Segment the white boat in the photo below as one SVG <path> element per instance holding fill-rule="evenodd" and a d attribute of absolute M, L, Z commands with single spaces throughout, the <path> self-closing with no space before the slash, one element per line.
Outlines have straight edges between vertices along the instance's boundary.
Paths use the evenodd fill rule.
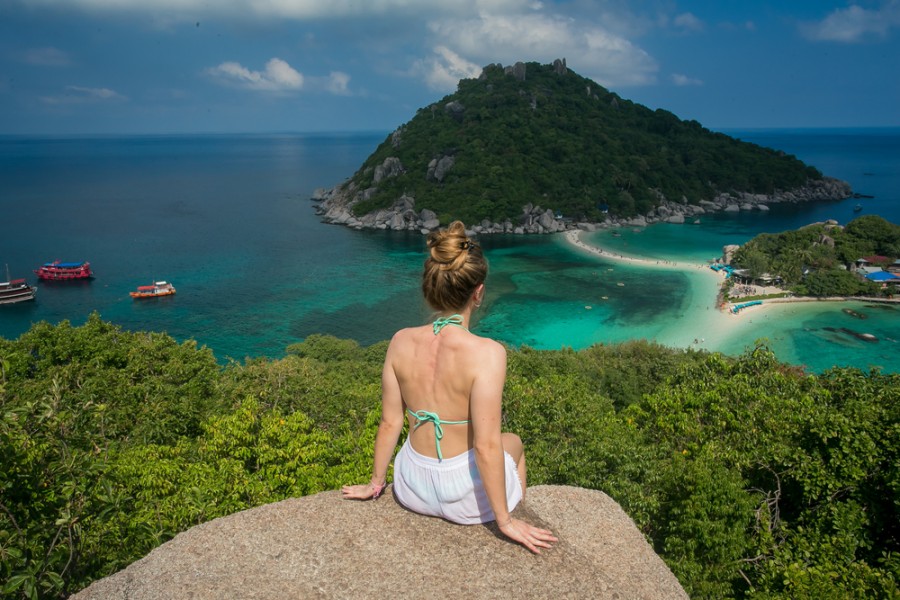
<path fill-rule="evenodd" d="M 10 304 L 32 300 L 34 299 L 36 292 L 36 287 L 28 285 L 25 279 L 18 279 L 12 280 L 9 276 L 8 265 L 6 271 L 7 280 L 4 282 L 0 282 L 0 304 Z"/>

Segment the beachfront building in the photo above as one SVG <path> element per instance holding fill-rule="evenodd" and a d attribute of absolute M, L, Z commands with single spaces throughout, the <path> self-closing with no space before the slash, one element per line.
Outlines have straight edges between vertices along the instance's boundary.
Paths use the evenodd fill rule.
<path fill-rule="evenodd" d="M 888 271 L 895 274 L 900 274 L 900 259 L 894 261 L 894 263 L 887 267 L 887 271 Z"/>
<path fill-rule="evenodd" d="M 867 274 L 866 279 L 880 285 L 883 290 L 890 286 L 896 289 L 900 288 L 900 275 L 886 271 L 880 271 Z"/>
<path fill-rule="evenodd" d="M 876 255 L 867 256 L 859 258 L 854 262 L 857 268 L 877 266 L 878 267 L 888 264 L 890 262 L 890 258 L 886 256 Z"/>
<path fill-rule="evenodd" d="M 735 269 L 732 273 L 732 278 L 738 283 L 748 285 L 755 285 L 766 286 L 779 285 L 783 282 L 780 276 L 774 276 L 768 273 L 764 273 L 758 276 L 753 277 L 748 269 Z"/>
<path fill-rule="evenodd" d="M 856 269 L 856 273 L 861 277 L 866 278 L 871 274 L 884 272 L 882 268 L 877 266 L 861 266 Z"/>

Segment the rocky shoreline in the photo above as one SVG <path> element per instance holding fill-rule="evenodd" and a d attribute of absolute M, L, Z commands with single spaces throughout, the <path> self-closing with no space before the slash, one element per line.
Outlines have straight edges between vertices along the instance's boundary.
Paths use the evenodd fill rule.
<path fill-rule="evenodd" d="M 821 180 L 812 180 L 805 186 L 787 191 L 777 191 L 772 194 L 722 193 L 709 200 L 702 200 L 696 205 L 663 199 L 658 206 L 645 215 L 629 218 L 609 217 L 601 222 L 587 222 L 571 220 L 549 208 L 526 204 L 519 219 L 494 222 L 486 219 L 469 227 L 475 233 L 540 234 L 561 232 L 577 229 L 587 231 L 620 226 L 642 227 L 659 222 L 697 224 L 702 215 L 717 212 L 768 211 L 771 204 L 843 200 L 854 195 L 848 182 L 826 177 Z M 360 216 L 352 214 L 352 207 L 361 200 L 370 198 L 375 189 L 359 190 L 351 180 L 328 190 L 321 188 L 315 191 L 311 199 L 315 204 L 315 209 L 325 223 L 337 224 L 359 229 L 406 231 L 419 231 L 424 235 L 440 226 L 437 215 L 427 208 L 416 208 L 416 199 L 408 195 L 401 196 L 391 208 L 382 209 Z M 389 177 L 396 165 L 383 165 L 383 177 Z"/>

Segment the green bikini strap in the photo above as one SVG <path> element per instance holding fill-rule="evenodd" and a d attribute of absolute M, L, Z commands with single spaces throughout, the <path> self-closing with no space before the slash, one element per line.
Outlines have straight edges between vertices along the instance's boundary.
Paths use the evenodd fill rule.
<path fill-rule="evenodd" d="M 432 422 L 434 425 L 434 429 L 436 444 L 436 452 L 439 460 L 443 459 L 440 445 L 440 441 L 443 436 L 443 431 L 442 424 L 467 424 L 469 420 L 461 421 L 457 421 L 441 420 L 436 413 L 423 410 L 414 412 L 408 408 L 407 412 L 412 416 L 418 420 L 417 424 L 412 428 L 415 430 L 425 422 Z"/>
<path fill-rule="evenodd" d="M 468 330 L 463 324 L 463 317 L 459 314 L 454 314 L 449 316 L 436 319 L 433 323 L 433 331 L 436 336 L 442 329 L 448 325 L 456 326 L 468 331 Z"/>

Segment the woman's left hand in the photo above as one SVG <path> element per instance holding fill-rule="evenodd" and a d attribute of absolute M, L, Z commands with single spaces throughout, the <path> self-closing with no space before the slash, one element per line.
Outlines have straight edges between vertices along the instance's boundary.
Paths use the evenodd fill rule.
<path fill-rule="evenodd" d="M 377 498 L 383 490 L 386 485 L 376 486 L 371 483 L 359 485 L 347 485 L 343 486 L 341 491 L 343 499 L 349 499 L 364 500 Z"/>
<path fill-rule="evenodd" d="M 511 539 L 521 544 L 534 553 L 541 554 L 540 547 L 550 549 L 553 543 L 558 541 L 551 531 L 535 527 L 523 521 L 511 517 L 510 520 L 502 526 L 498 526 L 501 532 Z"/>

